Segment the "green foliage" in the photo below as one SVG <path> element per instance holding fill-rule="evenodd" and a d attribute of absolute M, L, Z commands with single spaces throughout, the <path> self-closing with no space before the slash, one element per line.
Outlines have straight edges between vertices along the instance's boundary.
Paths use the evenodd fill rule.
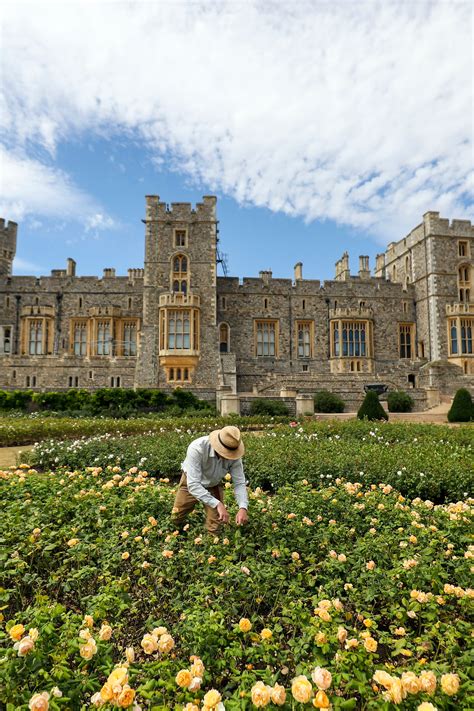
<path fill-rule="evenodd" d="M 337 395 L 328 391 L 324 390 L 316 393 L 314 396 L 314 400 L 315 412 L 324 413 L 339 413 L 344 411 L 345 405 L 344 401 Z"/>
<path fill-rule="evenodd" d="M 457 390 L 450 409 L 447 416 L 450 422 L 468 422 L 472 419 L 474 419 L 474 406 L 470 392 L 465 387 Z"/>
<path fill-rule="evenodd" d="M 283 416 L 290 414 L 287 406 L 284 402 L 275 400 L 269 400 L 262 398 L 251 401 L 250 414 L 255 415 Z"/>
<path fill-rule="evenodd" d="M 2 394 L 0 401 L 0 408 L 6 410 L 26 410 L 32 401 L 34 392 L 30 390 L 15 390 L 13 391 L 0 391 Z"/>
<path fill-rule="evenodd" d="M 257 490 L 250 491 L 250 524 L 241 530 L 231 523 L 216 540 L 203 532 L 203 511 L 198 507 L 187 531 L 175 536 L 170 514 L 175 489 L 144 472 L 108 464 L 102 471 L 92 467 L 65 472 L 11 472 L 1 479 L 2 515 L 0 522 L 0 606 L 5 619 L 0 628 L 2 663 L 0 670 L 0 707 L 17 711 L 26 711 L 32 694 L 59 687 L 63 697 L 50 696 L 50 711 L 91 709 L 91 696 L 99 690 L 116 664 L 124 663 L 124 648 L 133 646 L 136 658 L 127 671 L 141 708 L 177 711 L 215 687 L 229 711 L 251 711 L 250 690 L 256 681 L 282 684 L 288 692 L 283 711 L 301 707 L 291 699 L 291 680 L 300 673 L 310 678 L 315 665 L 325 667 L 333 674 L 327 693 L 335 711 L 346 708 L 395 711 L 401 706 L 383 700 L 371 681 L 376 669 L 400 678 L 403 672 L 433 671 L 438 681 L 434 695 L 409 693 L 402 703 L 403 709 L 414 711 L 422 701 L 429 701 L 440 711 L 470 708 L 470 600 L 464 591 L 471 586 L 470 531 L 473 508 L 466 503 L 440 507 L 422 499 L 404 500 L 386 482 L 384 468 L 375 487 L 328 480 L 317 490 L 300 478 L 270 497 Z M 176 642 L 172 654 L 145 654 L 140 644 L 144 634 L 160 624 L 166 626 Z M 175 676 L 195 653 L 206 665 L 201 690 L 192 693 L 177 686 Z M 8 633 L 18 623 L 39 630 L 33 651 L 20 658 Z M 80 634 L 86 614 L 93 616 L 92 632 L 98 651 L 88 662 L 80 657 Z M 442 692 L 441 674 L 458 673 L 461 687 L 454 698 Z M 363 634 L 368 630 L 379 646 L 375 652 L 366 651 Z M 110 640 L 100 640 L 99 629 L 106 620 L 113 630 Z M 341 627 L 358 646 L 349 648 L 337 638 Z M 250 632 L 240 632 L 237 622 L 245 616 L 253 623 Z M 224 491 L 233 522 L 236 510 L 231 490 Z M 314 613 L 329 601 L 329 620 Z M 273 636 L 264 642 L 259 632 L 269 627 Z M 297 449 L 296 431 L 285 447 Z M 352 433 L 363 438 L 367 424 Z M 384 426 L 374 432 L 378 438 Z"/>
<path fill-rule="evenodd" d="M 371 421 L 378 420 L 388 420 L 388 416 L 381 404 L 380 404 L 378 396 L 375 391 L 369 390 L 366 394 L 364 399 L 357 413 L 357 419 L 367 419 Z"/>
<path fill-rule="evenodd" d="M 243 430 L 246 449 L 245 472 L 252 485 L 275 491 L 286 484 L 306 478 L 315 487 L 340 477 L 367 484 L 377 484 L 383 471 L 383 480 L 400 490 L 404 495 L 432 500 L 438 503 L 461 500 L 474 491 L 472 431 L 470 427 L 451 428 L 447 426 L 376 423 L 356 420 L 347 422 L 309 422 L 302 428 L 270 422 L 252 425 L 244 418 L 231 421 Z M 140 465 L 156 476 L 175 478 L 179 476 L 186 449 L 190 441 L 228 423 L 226 419 L 176 420 L 156 422 L 154 431 L 136 436 L 113 436 L 107 433 L 65 442 L 46 439 L 25 456 L 34 467 L 78 469 L 91 465 L 106 467 L 109 463 L 125 468 Z M 255 437 L 244 432 L 252 426 L 264 431 Z M 128 434 L 132 434 L 131 425 L 139 421 L 127 420 Z"/>
<path fill-rule="evenodd" d="M 392 391 L 388 393 L 387 399 L 388 407 L 389 412 L 411 412 L 414 405 L 414 401 L 412 397 L 407 393 L 403 391 Z"/>

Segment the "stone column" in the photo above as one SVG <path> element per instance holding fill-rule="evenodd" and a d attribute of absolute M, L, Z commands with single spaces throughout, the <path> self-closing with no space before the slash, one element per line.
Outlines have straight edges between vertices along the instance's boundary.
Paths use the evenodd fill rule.
<path fill-rule="evenodd" d="M 220 412 L 221 416 L 225 416 L 231 414 L 236 414 L 240 415 L 240 398 L 238 395 L 230 393 L 222 393 L 220 397 Z"/>
<path fill-rule="evenodd" d="M 308 394 L 301 393 L 295 396 L 296 412 L 296 416 L 297 418 L 302 416 L 314 414 L 314 400 L 312 395 Z"/>

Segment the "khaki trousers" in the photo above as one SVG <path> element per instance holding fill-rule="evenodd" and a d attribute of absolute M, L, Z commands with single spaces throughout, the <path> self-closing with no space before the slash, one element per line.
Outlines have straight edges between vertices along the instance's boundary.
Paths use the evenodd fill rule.
<path fill-rule="evenodd" d="M 187 485 L 186 473 L 182 473 L 175 499 L 172 514 L 174 522 L 179 526 L 184 522 L 188 515 L 195 507 L 198 501 L 195 497 L 190 494 Z M 218 517 L 217 509 L 204 504 L 206 516 L 206 528 L 210 533 L 214 533 L 218 531 L 221 524 Z M 223 490 L 221 486 L 215 486 L 208 489 L 212 495 L 223 503 Z"/>

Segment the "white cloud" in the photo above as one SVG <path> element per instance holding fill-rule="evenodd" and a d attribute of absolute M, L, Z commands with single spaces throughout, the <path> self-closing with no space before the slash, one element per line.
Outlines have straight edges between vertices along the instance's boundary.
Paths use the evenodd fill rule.
<path fill-rule="evenodd" d="M 15 256 L 13 263 L 13 274 L 24 274 L 28 275 L 33 273 L 34 274 L 45 274 L 45 268 L 22 258 Z"/>
<path fill-rule="evenodd" d="M 468 2 L 323 2 L 249 2 L 106 3 L 66 3 L 10 4 L 4 13 L 3 52 L 5 102 L 4 131 L 17 143 L 37 142 L 53 154 L 58 141 L 86 132 L 125 133 L 144 140 L 158 161 L 164 160 L 210 188 L 235 197 L 239 202 L 264 206 L 310 220 L 327 218 L 370 231 L 386 242 L 418 223 L 424 211 L 437 208 L 446 216 L 466 217 L 466 204 L 472 197 L 472 30 L 472 5 Z"/>
<path fill-rule="evenodd" d="M 98 229 L 109 229 L 114 227 L 114 221 L 107 215 L 101 212 L 95 200 L 76 186 L 65 172 L 34 159 L 29 158 L 21 152 L 10 151 L 0 144 L 0 214 L 17 222 L 30 215 L 34 215 L 29 224 L 34 230 L 42 226 L 42 222 L 36 219 L 38 216 L 78 221 L 84 224 L 85 230 Z"/>

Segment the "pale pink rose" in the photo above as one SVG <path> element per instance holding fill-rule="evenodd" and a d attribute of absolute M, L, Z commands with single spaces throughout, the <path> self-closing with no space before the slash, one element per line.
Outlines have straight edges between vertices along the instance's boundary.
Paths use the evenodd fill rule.
<path fill-rule="evenodd" d="M 32 696 L 29 702 L 29 707 L 30 711 L 48 711 L 49 707 L 49 693 L 45 691 L 41 693 L 37 693 Z"/>
<path fill-rule="evenodd" d="M 326 690 L 331 686 L 332 680 L 332 675 L 327 669 L 319 667 L 315 667 L 313 671 L 311 676 L 313 681 L 319 689 Z"/>
<path fill-rule="evenodd" d="M 28 635 L 18 642 L 18 656 L 22 657 L 27 655 L 30 651 L 34 649 L 34 641 Z"/>

